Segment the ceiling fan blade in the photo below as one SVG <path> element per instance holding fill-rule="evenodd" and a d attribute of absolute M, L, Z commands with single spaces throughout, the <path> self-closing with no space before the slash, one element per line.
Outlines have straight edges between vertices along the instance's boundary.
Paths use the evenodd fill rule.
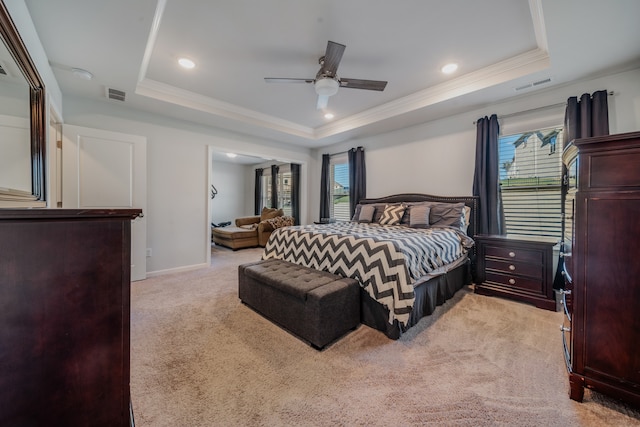
<path fill-rule="evenodd" d="M 340 87 L 370 90 L 383 91 L 387 85 L 387 81 L 364 80 L 358 79 L 340 78 Z"/>
<path fill-rule="evenodd" d="M 335 76 L 346 46 L 342 44 L 336 43 L 328 40 L 325 56 L 324 54 L 324 63 L 321 68 L 320 73 L 331 77 Z"/>
<path fill-rule="evenodd" d="M 264 78 L 265 82 L 270 83 L 314 83 L 314 79 L 292 78 Z"/>
<path fill-rule="evenodd" d="M 319 110 L 324 109 L 326 108 L 328 104 L 329 96 L 327 95 L 319 95 L 317 101 L 317 109 Z"/>

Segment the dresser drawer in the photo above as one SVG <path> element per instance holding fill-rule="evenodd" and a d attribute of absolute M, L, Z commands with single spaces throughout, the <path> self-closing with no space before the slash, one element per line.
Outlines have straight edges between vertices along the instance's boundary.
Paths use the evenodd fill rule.
<path fill-rule="evenodd" d="M 533 293 L 539 294 L 543 293 L 543 281 L 527 277 L 523 277 L 499 273 L 490 271 L 486 271 L 486 282 L 494 283 L 506 286 L 506 287 L 529 291 Z"/>
<path fill-rule="evenodd" d="M 543 266 L 541 263 L 537 264 L 533 264 L 529 263 L 504 260 L 486 259 L 485 264 L 486 271 L 493 270 L 511 275 L 526 276 L 540 280 L 543 278 Z"/>
<path fill-rule="evenodd" d="M 542 264 L 543 260 L 543 256 L 542 251 L 517 248 L 511 247 L 487 245 L 485 248 L 485 255 L 488 257 L 502 258 L 516 261 L 529 262 L 538 264 Z"/>

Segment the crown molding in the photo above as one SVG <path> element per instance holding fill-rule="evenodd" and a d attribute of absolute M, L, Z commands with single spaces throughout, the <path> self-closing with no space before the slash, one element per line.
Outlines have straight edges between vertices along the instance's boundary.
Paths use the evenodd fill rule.
<path fill-rule="evenodd" d="M 345 118 L 340 120 L 313 128 L 248 109 L 147 78 L 146 74 L 161 22 L 167 0 L 158 0 L 152 27 L 149 36 L 139 74 L 139 80 L 134 93 L 255 126 L 315 141 L 353 130 L 377 122 L 427 107 L 445 101 L 534 73 L 550 67 L 545 26 L 541 0 L 528 0 L 537 44 L 537 48 L 478 70 Z"/>
<path fill-rule="evenodd" d="M 262 127 L 309 139 L 314 139 L 314 129 L 296 123 L 261 113 L 186 90 L 150 79 L 144 79 L 138 83 L 135 93 L 141 95 L 211 114 Z"/>
<path fill-rule="evenodd" d="M 331 136 L 386 119 L 423 108 L 460 96 L 515 79 L 548 68 L 550 64 L 549 56 L 546 52 L 538 48 L 489 66 L 477 71 L 462 76 L 373 108 L 338 121 L 314 129 L 316 140 Z"/>

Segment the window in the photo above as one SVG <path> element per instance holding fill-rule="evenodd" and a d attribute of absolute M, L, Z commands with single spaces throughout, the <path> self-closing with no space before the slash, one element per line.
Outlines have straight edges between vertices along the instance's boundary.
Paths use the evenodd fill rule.
<path fill-rule="evenodd" d="M 272 186 L 272 178 L 270 168 L 265 168 L 263 172 L 262 181 L 262 206 L 270 208 L 274 207 L 283 209 L 285 215 L 291 216 L 292 212 L 291 199 L 291 175 L 290 166 L 287 164 L 279 165 L 279 170 L 276 177 L 278 201 L 277 202 L 277 206 L 272 206 L 272 198 L 271 194 Z"/>
<path fill-rule="evenodd" d="M 538 236 L 547 236 L 561 238 L 561 186 L 563 142 L 562 137 L 562 127 L 555 127 L 499 137 L 499 163 L 500 181 L 507 234 Z"/>
<path fill-rule="evenodd" d="M 330 160 L 330 217 L 340 221 L 350 221 L 349 179 L 349 167 L 347 154 L 336 156 L 332 156 Z"/>

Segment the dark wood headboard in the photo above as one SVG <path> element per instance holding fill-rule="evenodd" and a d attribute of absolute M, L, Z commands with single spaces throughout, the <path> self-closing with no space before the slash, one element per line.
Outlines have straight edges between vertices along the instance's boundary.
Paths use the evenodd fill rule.
<path fill-rule="evenodd" d="M 359 203 L 363 204 L 384 203 L 417 202 L 422 202 L 463 203 L 471 208 L 471 214 L 470 223 L 466 233 L 472 238 L 477 234 L 478 214 L 478 210 L 479 198 L 476 196 L 440 196 L 418 193 L 405 193 L 386 196 L 378 198 L 369 198 L 361 199 Z"/>

